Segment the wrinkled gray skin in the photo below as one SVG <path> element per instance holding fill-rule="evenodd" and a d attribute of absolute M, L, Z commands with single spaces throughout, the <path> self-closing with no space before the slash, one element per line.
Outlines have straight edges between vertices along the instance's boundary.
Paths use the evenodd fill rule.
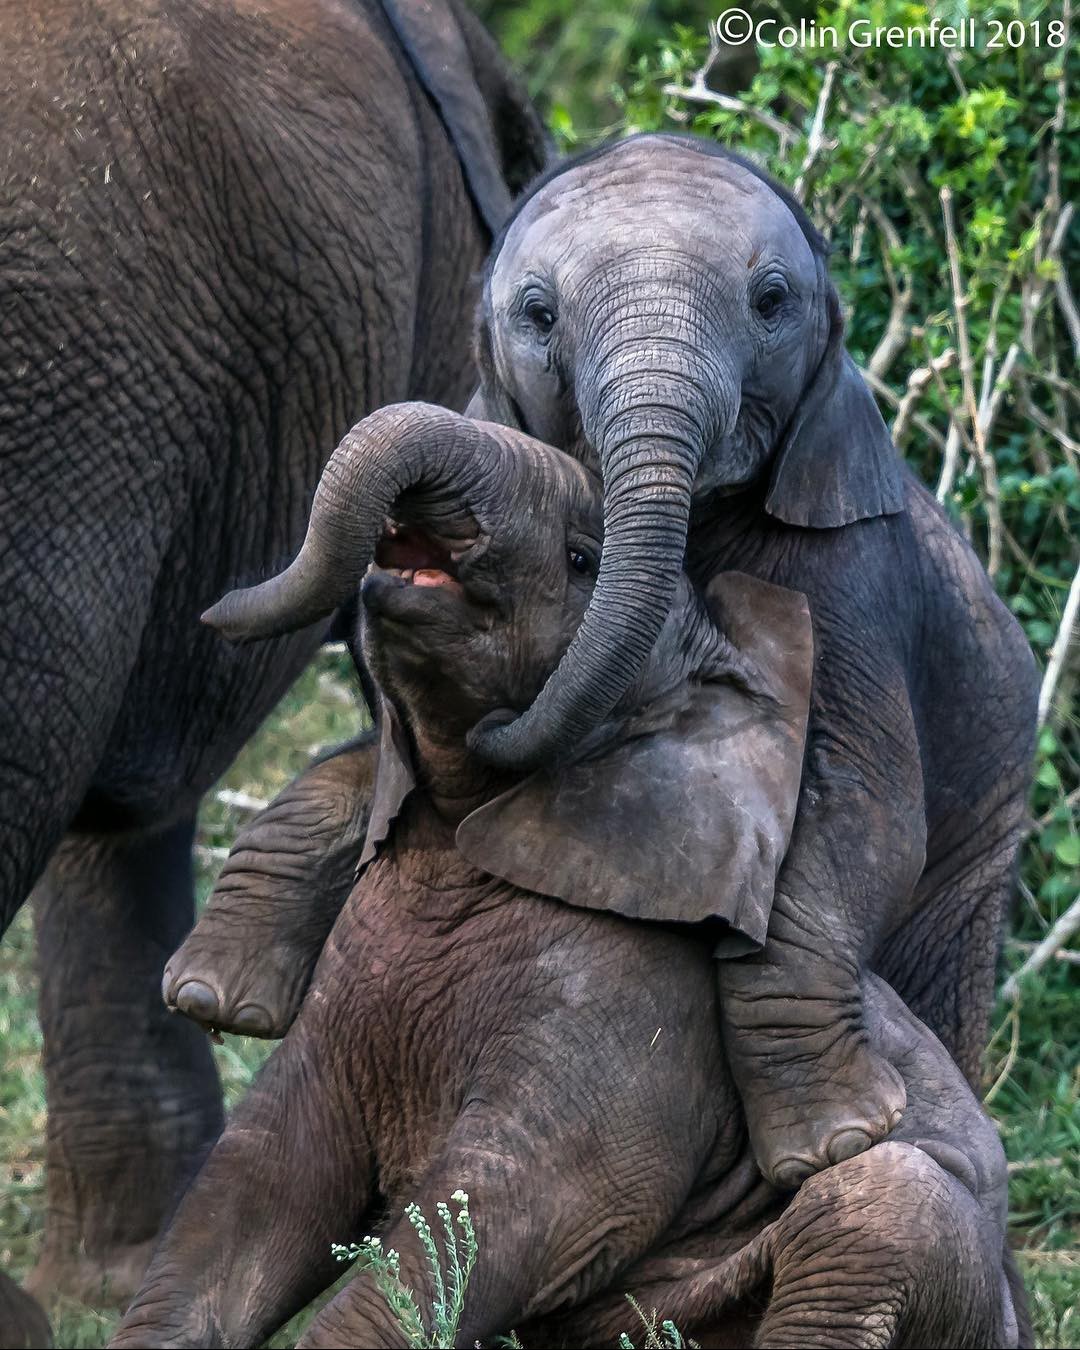
<path fill-rule="evenodd" d="M 255 1346 L 337 1274 L 329 1249 L 390 1221 L 382 1240 L 400 1253 L 402 1279 L 426 1308 L 434 1295 L 423 1254 L 401 1209 L 416 1201 L 428 1216 L 459 1187 L 468 1192 L 480 1250 L 456 1344 L 487 1343 L 514 1328 L 526 1346 L 612 1345 L 633 1322 L 622 1295 L 629 1291 L 704 1345 L 1014 1346 L 1017 1332 L 1002 1266 L 1007 1172 L 995 1131 L 940 1044 L 883 983 L 867 975 L 863 991 L 870 1042 L 905 1082 L 909 1108 L 894 1139 L 811 1178 L 790 1202 L 760 1177 L 720 1040 L 710 938 L 593 912 L 512 887 L 461 856 L 459 825 L 509 782 L 467 747 L 469 729 L 506 699 L 530 698 L 567 646 L 589 600 L 594 578 L 574 560 L 599 529 L 599 486 L 569 460 L 522 437 L 427 408 L 380 412 L 353 433 L 328 470 L 331 498 L 372 453 L 387 467 L 386 497 L 351 514 L 358 532 L 379 531 L 385 509 L 410 527 L 405 540 L 383 540 L 364 590 L 366 657 L 396 711 L 383 722 L 383 767 L 410 758 L 419 785 L 409 795 L 379 782 L 371 842 L 380 844 L 335 924 L 298 1017 L 187 1192 L 113 1344 L 120 1346 Z M 687 690 L 716 659 L 735 666 L 702 601 L 682 578 L 671 618 L 619 715 Z M 392 1346 L 406 1343 L 369 1274 L 359 1273 L 313 1321 L 304 1346 Z M 603 754 L 576 767 L 597 772 L 597 798 L 610 798 Z M 367 801 L 368 775 L 358 772 L 355 795 Z M 415 568 L 412 583 L 384 568 Z"/>
<path fill-rule="evenodd" d="M 297 549 L 327 447 L 368 408 L 411 394 L 457 403 L 473 382 L 464 334 L 474 302 L 472 279 L 510 189 L 541 167 L 540 129 L 488 38 L 463 8 L 365 0 L 182 0 L 32 0 L 0 14 L 0 239 L 0 922 L 6 923 L 49 864 L 36 896 L 47 1082 L 49 1229 L 35 1287 L 99 1297 L 104 1276 L 119 1294 L 133 1286 L 174 1190 L 221 1124 L 219 1093 L 205 1039 L 160 1006 L 161 968 L 192 923 L 191 845 L 196 804 L 313 653 L 325 627 L 239 653 L 198 627 L 198 612 L 227 586 L 278 567 Z"/>

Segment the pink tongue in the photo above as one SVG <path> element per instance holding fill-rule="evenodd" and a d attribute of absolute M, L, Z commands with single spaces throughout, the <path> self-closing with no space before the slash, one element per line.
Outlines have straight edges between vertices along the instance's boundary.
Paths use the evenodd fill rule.
<path fill-rule="evenodd" d="M 421 569 L 413 572 L 413 585 L 418 586 L 435 587 L 448 585 L 453 583 L 453 579 L 446 572 L 435 569 Z"/>

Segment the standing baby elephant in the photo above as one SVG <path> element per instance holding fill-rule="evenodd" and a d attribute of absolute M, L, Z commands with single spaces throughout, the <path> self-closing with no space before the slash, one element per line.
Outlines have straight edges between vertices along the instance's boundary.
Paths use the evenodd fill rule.
<path fill-rule="evenodd" d="M 358 1236 L 413 1201 L 429 1214 L 459 1186 L 468 1191 L 480 1249 L 456 1342 L 464 1347 L 516 1328 L 525 1346 L 614 1345 L 632 1291 L 708 1344 L 824 1345 L 1013 1346 L 1016 1330 L 1003 1271 L 1005 1167 L 998 1139 L 940 1045 L 885 986 L 867 976 L 863 991 L 873 1047 L 896 1064 L 909 1094 L 908 1120 L 896 1140 L 809 1181 L 789 1207 L 756 1169 L 718 1031 L 712 951 L 716 941 L 759 942 L 797 799 L 813 655 L 803 597 L 733 573 L 716 579 L 702 597 L 681 578 L 672 615 L 633 691 L 554 775 L 492 772 L 467 743 L 479 718 L 530 699 L 570 642 L 592 594 L 600 556 L 600 486 L 572 460 L 517 434 L 419 406 L 369 417 L 338 450 L 323 476 L 302 558 L 284 576 L 209 616 L 242 637 L 253 614 L 286 628 L 337 602 L 374 550 L 377 565 L 363 583 L 365 657 L 385 693 L 378 779 L 360 877 L 327 942 L 298 1017 L 187 1193 L 117 1338 L 117 1346 L 256 1345 L 335 1275 L 329 1244 Z M 303 1341 L 310 1346 L 393 1346 L 407 1343 L 369 1272 L 361 1272 L 318 1316 Z M 414 1231 L 400 1219 L 385 1234 L 423 1308 L 436 1294 Z M 705 928 L 654 922 L 695 917 Z"/>
<path fill-rule="evenodd" d="M 192 923 L 191 847 L 197 802 L 315 651 L 322 628 L 240 653 L 198 627 L 198 613 L 227 586 L 280 566 L 298 547 L 327 446 L 368 409 L 408 395 L 463 402 L 474 380 L 467 349 L 476 269 L 516 190 L 543 163 L 542 129 L 487 36 L 459 0 L 27 0 L 0 8 L 0 633 L 0 928 L 49 865 L 37 897 L 48 1106 L 48 1231 L 35 1286 L 100 1298 L 103 1278 L 121 1295 L 132 1288 L 176 1188 L 222 1122 L 218 1089 L 205 1039 L 160 1007 L 161 967 Z"/>

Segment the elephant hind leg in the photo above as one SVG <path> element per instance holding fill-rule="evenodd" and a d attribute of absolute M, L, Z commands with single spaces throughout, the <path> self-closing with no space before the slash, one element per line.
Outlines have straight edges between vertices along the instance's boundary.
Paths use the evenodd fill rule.
<path fill-rule="evenodd" d="M 663 1291 L 647 1291 L 647 1306 L 657 1305 L 687 1335 L 700 1337 L 703 1327 L 720 1324 L 730 1308 L 757 1296 L 765 1306 L 754 1342 L 759 1347 L 1016 1347 L 1017 1327 L 1003 1265 L 1001 1229 L 989 1223 L 975 1199 L 959 1181 L 914 1145 L 886 1142 L 806 1181 L 784 1214 L 739 1252 L 710 1269 L 700 1261 L 687 1263 L 687 1278 Z"/>
<path fill-rule="evenodd" d="M 1016 891 L 1016 857 L 1026 817 L 1024 799 L 1009 802 L 982 823 L 977 838 L 984 846 L 959 845 L 950 832 L 942 831 L 928 843 L 928 862 L 914 894 L 909 918 L 887 939 L 872 964 L 874 971 L 892 987 L 914 1014 L 935 1032 L 974 1089 L 978 1089 L 989 1018 L 993 1008 L 995 978 L 1007 916 Z M 953 832 L 964 834 L 958 824 Z"/>

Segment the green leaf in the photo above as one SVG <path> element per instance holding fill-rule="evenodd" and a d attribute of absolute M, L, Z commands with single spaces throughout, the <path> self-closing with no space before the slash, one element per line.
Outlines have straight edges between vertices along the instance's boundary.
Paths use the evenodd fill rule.
<path fill-rule="evenodd" d="M 1055 764 L 1048 759 L 1039 768 L 1035 780 L 1039 785 L 1049 788 L 1059 788 L 1061 784 L 1060 774 Z"/>
<path fill-rule="evenodd" d="M 1080 835 L 1071 834 L 1059 840 L 1054 849 L 1055 857 L 1067 867 L 1080 867 Z"/>

